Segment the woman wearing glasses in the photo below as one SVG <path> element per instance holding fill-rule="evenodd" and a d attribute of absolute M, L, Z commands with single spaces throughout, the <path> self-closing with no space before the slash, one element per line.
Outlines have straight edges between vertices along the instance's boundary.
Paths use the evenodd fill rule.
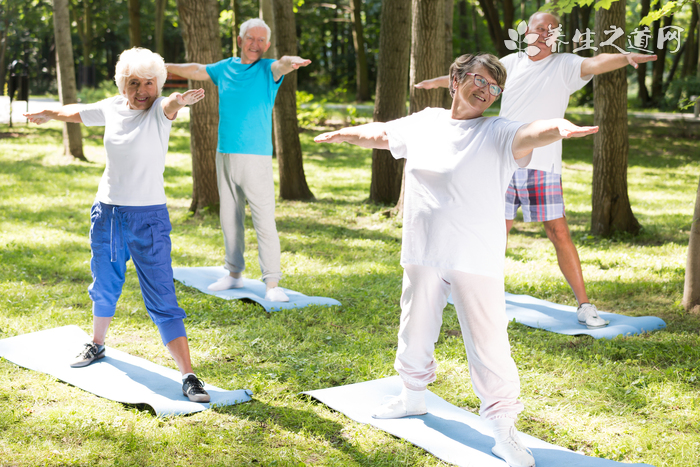
<path fill-rule="evenodd" d="M 410 116 L 387 123 L 373 123 L 318 135 L 314 141 L 331 143 L 346 142 L 364 147 L 390 150 L 395 158 L 406 158 L 403 233 L 401 263 L 404 269 L 399 338 L 395 367 L 404 382 L 403 392 L 375 411 L 374 418 L 396 418 L 427 413 L 424 397 L 426 386 L 435 380 L 434 346 L 439 336 L 443 310 L 451 292 L 465 343 L 473 389 L 481 401 L 480 415 L 493 427 L 496 444 L 491 451 L 512 466 L 527 467 L 536 465 L 532 454 L 519 439 L 513 423 L 524 406 L 518 399 L 520 391 L 518 371 L 510 353 L 505 308 L 503 271 L 506 242 L 503 216 L 505 192 L 515 170 L 528 164 L 532 150 L 563 138 L 583 136 L 597 132 L 597 127 L 579 127 L 563 119 L 537 121 L 527 125 L 497 117 L 483 117 L 483 113 L 501 94 L 507 73 L 496 57 L 489 54 L 460 56 L 450 67 L 450 91 L 454 98 L 451 110 L 428 108 Z"/>

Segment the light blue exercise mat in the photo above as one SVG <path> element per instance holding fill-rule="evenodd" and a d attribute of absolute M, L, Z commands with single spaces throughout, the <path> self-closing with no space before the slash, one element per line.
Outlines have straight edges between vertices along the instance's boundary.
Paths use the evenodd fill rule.
<path fill-rule="evenodd" d="M 618 336 L 624 336 L 635 335 L 662 329 L 666 327 L 666 323 L 660 318 L 651 316 L 634 317 L 599 311 L 599 316 L 604 319 L 610 321 L 608 326 L 598 329 L 589 329 L 584 325 L 579 324 L 576 314 L 576 307 L 557 304 L 525 295 L 516 295 L 505 292 L 506 313 L 510 321 L 514 320 L 529 327 L 537 328 L 552 332 L 569 335 L 589 335 L 597 339 L 604 338 L 611 339 Z M 454 304 L 451 295 L 447 302 Z"/>
<path fill-rule="evenodd" d="M 395 376 L 378 380 L 319 390 L 304 392 L 324 404 L 358 422 L 371 425 L 424 449 L 443 461 L 460 466 L 481 467 L 508 467 L 505 462 L 491 453 L 491 448 L 494 444 L 492 432 L 480 417 L 447 402 L 429 391 L 425 394 L 428 414 L 397 419 L 373 419 L 371 414 L 375 408 L 383 403 L 388 396 L 398 395 L 401 391 L 402 383 L 400 377 Z M 639 465 L 652 467 L 648 464 L 625 464 L 606 459 L 590 457 L 540 440 L 523 433 L 520 438 L 531 450 L 535 458 L 537 467 L 617 467 L 629 465 Z"/>
<path fill-rule="evenodd" d="M 252 393 L 247 390 L 228 391 L 206 384 L 205 388 L 211 398 L 211 403 L 202 403 L 190 402 L 182 393 L 182 380 L 179 372 L 112 348 L 107 347 L 105 357 L 84 368 L 70 368 L 70 364 L 91 338 L 77 326 L 71 325 L 17 336 L 0 340 L 0 357 L 23 367 L 51 375 L 65 382 L 101 397 L 127 404 L 147 404 L 160 416 L 183 415 L 202 411 L 215 406 L 233 405 L 238 403 L 250 401 Z"/>
<path fill-rule="evenodd" d="M 239 299 L 250 299 L 262 305 L 267 312 L 289 309 L 301 308 L 311 305 L 322 305 L 326 306 L 341 305 L 338 300 L 322 297 L 310 297 L 286 288 L 282 288 L 289 298 L 289 302 L 276 302 L 265 300 L 266 286 L 262 281 L 244 278 L 244 287 L 219 291 L 211 291 L 206 288 L 229 273 L 224 267 L 179 267 L 174 269 L 174 279 L 187 286 L 193 287 L 204 293 L 228 300 Z"/>

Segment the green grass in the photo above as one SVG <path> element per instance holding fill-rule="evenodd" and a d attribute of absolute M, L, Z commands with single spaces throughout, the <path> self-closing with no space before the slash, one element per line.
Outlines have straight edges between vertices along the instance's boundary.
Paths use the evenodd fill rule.
<path fill-rule="evenodd" d="M 305 172 L 316 202 L 278 202 L 277 219 L 282 247 L 283 285 L 310 295 L 334 296 L 344 304 L 340 307 L 314 307 L 268 314 L 255 304 L 216 299 L 176 283 L 179 301 L 190 317 L 186 320 L 195 370 L 208 383 L 228 389 L 248 388 L 254 392 L 253 402 L 205 411 L 191 416 L 159 419 L 143 408 L 104 400 L 52 378 L 0 360 L 0 466 L 70 465 L 237 465 L 433 466 L 442 464 L 424 451 L 369 426 L 361 425 L 297 393 L 304 391 L 392 376 L 401 289 L 400 222 L 381 215 L 387 207 L 368 204 L 371 152 L 344 145 L 313 145 L 311 132 L 304 132 Z M 689 139 L 687 128 L 635 119 L 631 124 L 629 190 L 634 212 L 644 227 L 640 236 L 605 239 L 589 236 L 592 138 L 565 142 L 564 181 L 570 228 L 580 254 L 590 297 L 601 309 L 633 316 L 656 315 L 667 321 L 667 330 L 641 336 L 608 340 L 558 335 L 512 323 L 509 328 L 513 353 L 520 371 L 524 411 L 518 425 L 523 432 L 589 455 L 629 462 L 643 462 L 658 466 L 700 466 L 700 319 L 681 309 L 687 243 L 700 165 L 697 137 Z M 61 126 L 0 128 L 0 338 L 75 323 L 90 333 L 88 214 L 105 163 L 99 128 L 83 128 L 88 163 L 74 162 L 61 155 Z M 216 216 L 190 216 L 191 174 L 187 122 L 175 123 L 165 176 L 173 229 L 174 266 L 221 265 L 224 248 Z M 574 298 L 557 267 L 554 252 L 540 225 L 515 222 L 506 259 L 506 289 L 573 306 Z M 145 311 L 132 264 L 108 339 L 108 345 L 169 367 L 175 367 Z M 432 391 L 454 404 L 476 413 L 479 403 L 471 388 L 465 353 L 453 307 L 448 306 L 436 351 L 439 369 Z M 258 278 L 255 235 L 247 218 L 247 277 Z M 590 124 L 593 116 L 571 116 L 577 121 Z"/>

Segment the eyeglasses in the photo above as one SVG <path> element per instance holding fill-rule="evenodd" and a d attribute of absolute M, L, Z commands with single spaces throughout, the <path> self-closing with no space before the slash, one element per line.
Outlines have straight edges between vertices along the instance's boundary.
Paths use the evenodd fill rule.
<path fill-rule="evenodd" d="M 497 97 L 504 91 L 501 87 L 495 84 L 491 84 L 482 76 L 478 74 L 472 73 L 466 73 L 466 75 L 473 76 L 474 82 L 475 85 L 480 88 L 487 86 L 490 94 L 495 97 Z"/>

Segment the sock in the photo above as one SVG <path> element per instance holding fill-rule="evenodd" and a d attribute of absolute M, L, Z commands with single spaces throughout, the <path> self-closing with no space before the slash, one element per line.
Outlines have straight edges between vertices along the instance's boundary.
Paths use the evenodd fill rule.
<path fill-rule="evenodd" d="M 196 377 L 197 376 L 193 373 L 187 373 L 183 375 L 182 374 L 182 378 L 183 384 L 185 380 L 191 375 Z"/>
<path fill-rule="evenodd" d="M 407 408 L 412 408 L 417 406 L 424 405 L 425 395 L 425 389 L 417 391 L 408 388 L 404 386 L 401 393 L 399 397 L 405 402 Z"/>
<path fill-rule="evenodd" d="M 511 434 L 511 428 L 513 428 L 514 430 L 515 420 L 511 418 L 500 418 L 488 420 L 491 425 L 496 443 L 497 444 L 505 442 Z"/>

